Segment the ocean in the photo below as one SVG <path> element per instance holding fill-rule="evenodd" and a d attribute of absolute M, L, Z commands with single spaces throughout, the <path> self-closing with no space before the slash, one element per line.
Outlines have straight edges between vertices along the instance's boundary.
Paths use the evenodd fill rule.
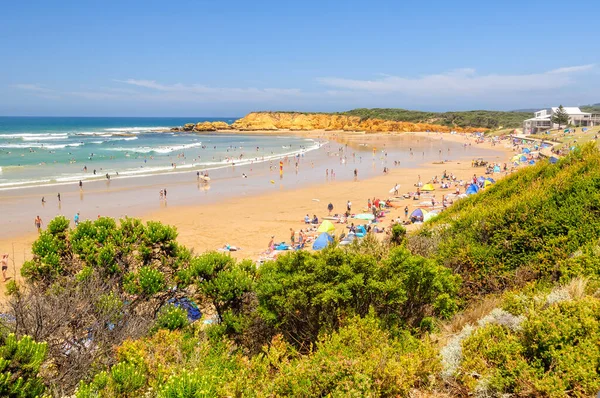
<path fill-rule="evenodd" d="M 0 117 L 0 190 L 29 186 L 71 184 L 83 180 L 104 179 L 107 175 L 120 178 L 196 170 L 206 171 L 227 166 L 233 163 L 239 165 L 274 159 L 318 148 L 316 141 L 305 138 L 217 133 L 213 134 L 180 132 L 164 132 L 170 128 L 182 126 L 186 123 L 217 121 L 233 122 L 236 118 L 216 118 L 100 117 Z"/>

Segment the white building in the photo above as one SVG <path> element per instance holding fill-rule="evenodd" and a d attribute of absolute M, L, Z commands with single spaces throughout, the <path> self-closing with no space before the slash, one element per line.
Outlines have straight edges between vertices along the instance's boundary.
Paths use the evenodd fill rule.
<path fill-rule="evenodd" d="M 552 123 L 552 116 L 558 111 L 558 107 L 552 107 L 554 108 L 541 110 L 536 112 L 534 117 L 526 120 L 523 123 L 523 132 L 526 134 L 535 134 L 535 133 L 559 128 L 559 124 Z M 587 112 L 583 112 L 577 107 L 563 107 L 564 111 L 569 115 L 569 120 L 568 125 L 580 127 L 592 127 L 600 124 L 600 114 L 592 114 Z"/>

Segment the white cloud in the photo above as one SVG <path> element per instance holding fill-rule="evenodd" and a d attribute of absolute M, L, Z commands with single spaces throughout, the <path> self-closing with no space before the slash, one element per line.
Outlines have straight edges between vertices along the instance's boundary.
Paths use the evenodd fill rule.
<path fill-rule="evenodd" d="M 53 91 L 51 90 L 46 88 L 41 85 L 37 84 L 27 83 L 23 83 L 19 84 L 15 84 L 10 87 L 16 88 L 21 90 L 39 92 L 43 92 L 45 93 Z"/>
<path fill-rule="evenodd" d="M 238 101 L 271 100 L 275 100 L 282 97 L 298 97 L 308 95 L 301 90 L 293 88 L 256 88 L 252 87 L 246 88 L 234 88 L 214 87 L 198 84 L 165 84 L 152 80 L 127 79 L 114 81 L 142 88 L 161 93 L 162 98 L 167 94 L 171 94 L 180 99 L 191 100 Z M 143 93 L 138 93 L 143 96 L 148 96 L 147 92 Z"/>
<path fill-rule="evenodd" d="M 317 79 L 321 84 L 340 90 L 348 90 L 382 94 L 404 94 L 417 97 L 444 96 L 487 96 L 496 93 L 520 93 L 532 91 L 544 91 L 567 87 L 575 81 L 573 74 L 593 69 L 595 65 L 581 65 L 561 68 L 545 72 L 519 75 L 502 75 L 498 74 L 478 75 L 474 69 L 469 68 L 453 70 L 445 73 L 427 75 L 415 78 L 394 76 L 386 76 L 381 78 L 370 80 L 349 79 L 332 77 Z"/>

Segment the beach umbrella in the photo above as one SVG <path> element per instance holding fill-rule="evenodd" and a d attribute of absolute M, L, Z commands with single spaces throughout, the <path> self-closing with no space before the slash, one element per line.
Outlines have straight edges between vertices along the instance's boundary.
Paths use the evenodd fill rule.
<path fill-rule="evenodd" d="M 320 250 L 324 248 L 330 244 L 333 240 L 333 239 L 328 233 L 324 232 L 317 237 L 312 246 L 313 250 Z"/>
<path fill-rule="evenodd" d="M 524 148 L 523 151 L 524 154 L 529 154 L 531 152 L 529 148 Z"/>
<path fill-rule="evenodd" d="M 431 184 L 426 184 L 420 189 L 423 191 L 434 191 L 435 189 L 435 187 Z"/>
<path fill-rule="evenodd" d="M 317 230 L 317 232 L 321 233 L 324 232 L 331 232 L 335 230 L 335 226 L 328 220 L 324 220 L 321 224 Z"/>
<path fill-rule="evenodd" d="M 369 213 L 362 213 L 354 216 L 355 219 L 368 220 L 372 220 L 376 217 L 373 214 Z"/>

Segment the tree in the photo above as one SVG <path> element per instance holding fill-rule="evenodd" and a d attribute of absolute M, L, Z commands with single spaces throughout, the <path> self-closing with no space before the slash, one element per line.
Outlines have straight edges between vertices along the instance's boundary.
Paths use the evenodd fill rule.
<path fill-rule="evenodd" d="M 560 105 L 557 110 L 552 116 L 551 120 L 553 124 L 558 124 L 560 129 L 562 125 L 567 125 L 569 121 L 569 116 L 567 112 L 564 109 L 562 105 Z"/>

